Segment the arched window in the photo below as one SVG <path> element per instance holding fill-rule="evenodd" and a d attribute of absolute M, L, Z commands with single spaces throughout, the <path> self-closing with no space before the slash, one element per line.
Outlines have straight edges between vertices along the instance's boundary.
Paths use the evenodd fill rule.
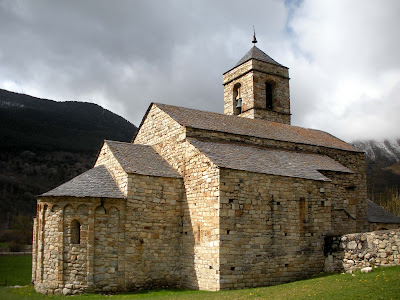
<path fill-rule="evenodd" d="M 74 244 L 80 244 L 81 230 L 81 225 L 78 220 L 73 220 L 71 224 L 71 243 Z"/>
<path fill-rule="evenodd" d="M 265 83 L 266 101 L 266 108 L 270 110 L 273 109 L 273 102 L 272 87 L 271 83 L 267 82 Z"/>
<path fill-rule="evenodd" d="M 234 115 L 238 115 L 242 113 L 242 98 L 241 89 L 241 85 L 242 84 L 238 83 L 234 86 L 233 91 L 233 109 Z"/>

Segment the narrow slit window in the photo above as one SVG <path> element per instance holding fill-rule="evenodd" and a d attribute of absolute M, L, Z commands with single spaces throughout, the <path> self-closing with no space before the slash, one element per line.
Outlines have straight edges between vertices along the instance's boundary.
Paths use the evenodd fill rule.
<path fill-rule="evenodd" d="M 71 224 L 71 243 L 74 244 L 80 244 L 81 242 L 81 225 L 79 221 L 75 220 L 73 220 Z"/>
<path fill-rule="evenodd" d="M 272 91 L 272 87 L 270 83 L 266 82 L 265 84 L 266 100 L 266 108 L 270 110 L 273 109 L 273 102 Z"/>

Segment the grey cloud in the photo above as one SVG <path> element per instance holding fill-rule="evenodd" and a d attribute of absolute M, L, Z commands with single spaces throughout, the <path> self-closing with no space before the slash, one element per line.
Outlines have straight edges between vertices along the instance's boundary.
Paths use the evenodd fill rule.
<path fill-rule="evenodd" d="M 390 19 L 386 24 L 377 24 L 373 36 L 380 44 L 371 43 L 363 57 L 353 56 L 360 52 L 360 45 L 367 43 L 366 37 L 354 37 L 355 43 L 347 36 L 343 39 L 347 43 L 342 52 L 327 38 L 320 41 L 313 36 L 316 24 L 309 23 L 321 7 L 320 1 L 247 1 L 244 8 L 243 1 L 168 1 L 164 0 L 138 1 L 13 1 L 3 0 L 0 4 L 0 35 L 2 42 L 0 50 L 0 88 L 6 82 L 12 82 L 23 91 L 35 91 L 37 96 L 59 100 L 75 100 L 95 102 L 123 116 L 138 125 L 150 102 L 154 101 L 219 112 L 223 111 L 222 73 L 231 68 L 251 48 L 252 24 L 257 28 L 258 46 L 276 60 L 290 68 L 293 124 L 309 127 L 318 126 L 341 137 L 345 132 L 341 122 L 332 126 L 321 121 L 321 110 L 326 106 L 327 115 L 333 104 L 329 96 L 335 93 L 337 76 L 367 74 L 378 71 L 383 73 L 390 68 L 397 70 L 398 66 L 389 63 L 399 49 L 398 34 L 385 32 L 388 26 L 397 26 L 399 21 Z M 332 53 L 342 58 L 346 68 L 341 71 L 328 55 Z M 337 26 L 338 36 L 352 30 L 327 22 L 326 28 L 331 31 L 333 26 Z M 378 54 L 388 48 L 386 57 L 379 59 Z M 360 16 L 357 22 L 367 22 Z M 353 135 L 363 134 L 361 129 Z M 348 65 L 353 59 L 354 67 Z"/>

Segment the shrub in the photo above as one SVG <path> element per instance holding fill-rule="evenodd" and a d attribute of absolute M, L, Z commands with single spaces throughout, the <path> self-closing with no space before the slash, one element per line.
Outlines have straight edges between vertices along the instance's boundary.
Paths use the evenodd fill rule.
<path fill-rule="evenodd" d="M 18 230 L 4 230 L 0 235 L 0 242 L 9 242 L 13 241 L 18 242 L 22 241 L 24 238 L 22 233 Z"/>
<path fill-rule="evenodd" d="M 20 243 L 14 240 L 12 240 L 9 244 L 9 250 L 12 252 L 19 252 L 23 249 L 23 245 Z"/>

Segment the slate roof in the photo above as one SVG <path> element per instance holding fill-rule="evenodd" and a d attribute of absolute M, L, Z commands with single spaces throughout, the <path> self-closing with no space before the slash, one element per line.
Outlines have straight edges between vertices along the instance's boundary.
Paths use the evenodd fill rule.
<path fill-rule="evenodd" d="M 190 143 L 202 152 L 216 164 L 221 167 L 259 173 L 308 179 L 326 181 L 332 181 L 317 170 L 334 171 L 348 173 L 354 173 L 339 163 L 325 155 L 291 151 L 280 150 L 230 143 L 218 143 L 205 141 L 201 141 L 196 139 L 188 139 Z"/>
<path fill-rule="evenodd" d="M 106 140 L 105 143 L 108 145 L 114 156 L 118 161 L 125 172 L 129 174 L 137 174 L 154 176 L 180 178 L 182 177 L 169 165 L 167 161 L 162 158 L 150 145 L 131 144 L 133 143 L 119 142 Z"/>
<path fill-rule="evenodd" d="M 261 61 L 277 65 L 283 67 L 285 67 L 284 66 L 280 64 L 273 59 L 261 50 L 255 46 L 253 46 L 240 60 L 235 66 L 236 67 L 246 62 L 251 59 L 255 59 Z"/>
<path fill-rule="evenodd" d="M 61 185 L 56 188 L 39 196 L 61 196 L 84 197 L 126 198 L 119 189 L 110 173 L 108 171 L 105 166 L 101 165 L 91 169 L 81 174 L 69 181 Z"/>
<path fill-rule="evenodd" d="M 381 223 L 396 224 L 400 224 L 400 218 L 394 215 L 383 208 L 377 204 L 370 200 L 367 200 L 368 217 L 368 221 L 371 223 Z"/>
<path fill-rule="evenodd" d="M 303 144 L 320 146 L 356 152 L 364 152 L 349 144 L 325 132 L 318 130 L 305 128 L 259 119 L 253 119 L 204 111 L 169 105 L 155 103 L 155 105 L 165 112 L 181 125 L 194 128 L 208 130 L 261 138 Z"/>

